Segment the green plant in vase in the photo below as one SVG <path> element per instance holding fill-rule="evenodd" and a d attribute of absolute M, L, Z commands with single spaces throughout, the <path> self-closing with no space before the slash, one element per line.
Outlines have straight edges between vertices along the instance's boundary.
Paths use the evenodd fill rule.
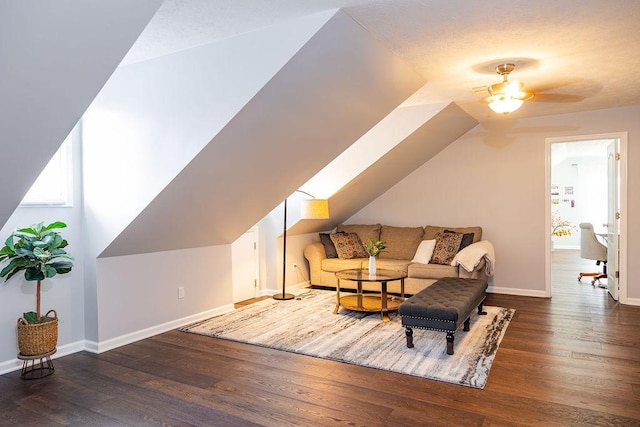
<path fill-rule="evenodd" d="M 386 242 L 381 240 L 368 239 L 363 245 L 365 250 L 369 256 L 368 271 L 370 275 L 375 275 L 377 270 L 376 265 L 376 258 L 386 247 Z"/>
<path fill-rule="evenodd" d="M 380 253 L 386 249 L 386 242 L 381 240 L 368 239 L 363 245 L 365 250 L 369 256 L 377 257 Z"/>
<path fill-rule="evenodd" d="M 25 228 L 16 229 L 5 241 L 5 246 L 0 249 L 0 263 L 9 262 L 0 272 L 0 277 L 6 277 L 5 282 L 20 272 L 24 272 L 24 279 L 29 282 L 36 282 L 36 311 L 26 312 L 18 322 L 18 331 L 19 345 L 21 348 L 21 323 L 24 329 L 29 325 L 41 325 L 55 320 L 55 338 L 57 342 L 57 317 L 52 318 L 47 315 L 41 316 L 41 292 L 42 282 L 59 274 L 65 274 L 72 270 L 74 258 L 63 249 L 69 244 L 56 230 L 66 228 L 66 224 L 58 221 L 45 226 L 42 222 Z M 30 350 L 25 352 L 20 348 L 22 354 L 31 354 Z M 46 351 L 55 349 L 55 342 L 52 349 L 41 350 Z"/>

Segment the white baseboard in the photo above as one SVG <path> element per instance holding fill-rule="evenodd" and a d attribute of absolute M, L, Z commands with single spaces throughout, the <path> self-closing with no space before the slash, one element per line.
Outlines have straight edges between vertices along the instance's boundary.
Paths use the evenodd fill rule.
<path fill-rule="evenodd" d="M 545 298 L 546 296 L 544 290 L 535 290 L 512 288 L 488 286 L 487 293 L 505 294 L 509 295 L 524 296 Z"/>
<path fill-rule="evenodd" d="M 624 302 L 621 304 L 636 306 L 640 306 L 640 298 L 626 298 Z"/>
<path fill-rule="evenodd" d="M 58 347 L 55 354 L 50 357 L 54 359 L 78 352 L 84 350 L 84 341 L 81 340 L 76 342 L 63 345 Z M 0 363 L 0 375 L 1 375 L 18 370 L 22 368 L 23 361 L 16 358 Z"/>
<path fill-rule="evenodd" d="M 85 341 L 85 350 L 94 353 L 100 353 L 128 344 L 181 327 L 191 323 L 197 322 L 215 316 L 229 312 L 234 310 L 233 304 L 230 304 L 193 315 L 161 324 L 100 342 L 89 341 Z"/>
<path fill-rule="evenodd" d="M 288 285 L 285 290 L 287 293 L 297 293 L 303 291 L 310 286 L 310 281 L 304 281 L 296 284 Z M 278 293 L 282 292 L 281 288 L 280 290 L 265 289 L 260 291 L 260 296 L 272 296 Z"/>

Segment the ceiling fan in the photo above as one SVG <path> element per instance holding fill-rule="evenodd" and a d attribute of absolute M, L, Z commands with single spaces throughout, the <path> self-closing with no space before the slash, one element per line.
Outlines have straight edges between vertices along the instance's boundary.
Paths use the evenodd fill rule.
<path fill-rule="evenodd" d="M 503 81 L 489 86 L 484 86 L 473 89 L 477 91 L 486 89 L 490 94 L 485 100 L 493 111 L 504 114 L 510 113 L 520 108 L 525 100 L 529 100 L 534 97 L 534 93 L 529 91 L 524 90 L 524 86 L 522 82 L 515 80 L 509 81 L 508 76 L 515 68 L 514 63 L 503 63 L 495 67 L 496 72 L 503 77 Z"/>

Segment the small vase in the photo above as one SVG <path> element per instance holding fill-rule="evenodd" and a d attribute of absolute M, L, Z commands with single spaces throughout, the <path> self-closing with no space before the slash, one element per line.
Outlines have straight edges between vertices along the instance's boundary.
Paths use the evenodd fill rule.
<path fill-rule="evenodd" d="M 369 259 L 368 268 L 369 274 L 374 275 L 376 274 L 376 257 L 374 256 L 370 256 Z"/>

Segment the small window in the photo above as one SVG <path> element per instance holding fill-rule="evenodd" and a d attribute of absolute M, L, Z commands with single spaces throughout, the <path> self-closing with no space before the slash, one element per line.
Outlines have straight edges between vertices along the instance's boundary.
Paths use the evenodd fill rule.
<path fill-rule="evenodd" d="M 23 206 L 72 206 L 72 170 L 71 147 L 71 134 L 59 148 L 25 196 L 20 205 Z"/>

